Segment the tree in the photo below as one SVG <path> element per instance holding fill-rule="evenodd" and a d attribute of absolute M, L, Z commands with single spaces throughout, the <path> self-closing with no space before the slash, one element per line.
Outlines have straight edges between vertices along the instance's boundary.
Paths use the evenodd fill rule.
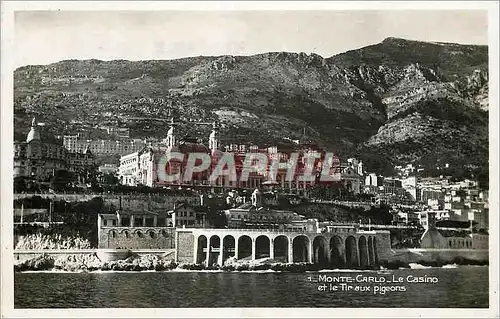
<path fill-rule="evenodd" d="M 480 188 L 483 189 L 489 189 L 489 173 L 488 168 L 484 168 L 486 169 L 480 169 L 478 173 L 477 174 L 477 178 L 479 185 Z"/>
<path fill-rule="evenodd" d="M 14 177 L 13 184 L 15 194 L 16 193 L 18 193 L 26 191 L 28 187 L 28 181 L 26 177 L 22 176 L 17 176 L 19 177 Z"/>
<path fill-rule="evenodd" d="M 109 185 L 118 185 L 119 181 L 118 176 L 117 178 L 114 174 L 108 173 L 105 174 L 104 173 L 101 179 L 102 183 L 102 184 Z"/>
<path fill-rule="evenodd" d="M 54 173 L 54 175 L 51 179 L 50 184 L 51 188 L 55 190 L 64 190 L 69 188 L 69 184 L 75 181 L 74 175 L 70 172 L 66 170 L 59 170 Z"/>

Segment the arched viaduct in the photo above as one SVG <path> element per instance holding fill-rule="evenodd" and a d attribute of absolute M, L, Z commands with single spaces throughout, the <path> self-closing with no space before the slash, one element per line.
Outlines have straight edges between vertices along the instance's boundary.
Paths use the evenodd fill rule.
<path fill-rule="evenodd" d="M 305 262 L 319 264 L 325 267 L 344 268 L 367 268 L 378 264 L 380 255 L 387 247 L 388 236 L 383 236 L 380 231 L 357 231 L 352 229 L 323 233 L 295 232 L 282 232 L 269 230 L 255 229 L 177 229 L 176 242 L 176 261 L 181 262 L 210 265 L 223 265 L 228 258 L 233 257 L 240 259 L 254 260 L 262 258 L 269 258 L 280 262 L 291 263 Z"/>

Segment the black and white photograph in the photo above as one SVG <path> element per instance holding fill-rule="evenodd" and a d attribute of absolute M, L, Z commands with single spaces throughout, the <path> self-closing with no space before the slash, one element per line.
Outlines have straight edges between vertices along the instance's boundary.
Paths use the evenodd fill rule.
<path fill-rule="evenodd" d="M 196 317 L 400 317 L 447 316 L 498 317 L 498 2 L 279 2 L 144 2 L 136 1 L 54 2 L 2 1 L 1 212 L 2 246 L 2 317 Z"/>

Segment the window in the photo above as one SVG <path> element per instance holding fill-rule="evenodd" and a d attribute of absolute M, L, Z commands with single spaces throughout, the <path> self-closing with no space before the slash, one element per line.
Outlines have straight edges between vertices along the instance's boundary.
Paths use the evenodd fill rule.
<path fill-rule="evenodd" d="M 107 221 L 105 218 L 103 221 L 103 225 L 106 226 L 107 226 Z"/>
<path fill-rule="evenodd" d="M 152 231 L 149 232 L 150 237 L 154 239 L 155 237 L 156 239 L 156 234 Z"/>
<path fill-rule="evenodd" d="M 144 236 L 142 232 L 141 231 L 137 231 L 137 235 L 139 238 L 143 238 Z"/>
<path fill-rule="evenodd" d="M 130 217 L 123 217 L 122 220 L 122 226 L 130 226 Z"/>
<path fill-rule="evenodd" d="M 117 220 L 112 220 L 112 225 L 115 226 L 117 225 Z"/>
<path fill-rule="evenodd" d="M 157 218 L 157 226 L 162 227 L 160 226 L 165 226 L 166 224 L 166 218 L 160 217 L 162 218 Z"/>
<path fill-rule="evenodd" d="M 191 217 L 193 217 L 193 212 L 190 212 L 189 215 Z"/>
<path fill-rule="evenodd" d="M 146 225 L 144 226 L 148 226 L 150 227 L 154 226 L 154 218 L 146 218 Z"/>
<path fill-rule="evenodd" d="M 130 238 L 130 232 L 129 231 L 125 231 L 124 233 L 126 238 Z"/>

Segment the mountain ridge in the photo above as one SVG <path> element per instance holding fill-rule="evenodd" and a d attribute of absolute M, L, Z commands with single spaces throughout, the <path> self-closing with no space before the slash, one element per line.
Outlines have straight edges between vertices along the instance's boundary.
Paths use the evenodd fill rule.
<path fill-rule="evenodd" d="M 395 37 L 386 37 L 380 42 L 355 49 L 351 49 L 328 56 L 323 57 L 322 55 L 314 52 L 307 53 L 303 51 L 300 52 L 296 51 L 272 51 L 243 55 L 234 55 L 230 54 L 224 55 L 204 55 L 190 56 L 167 59 L 147 59 L 133 60 L 123 59 L 103 60 L 94 58 L 84 59 L 66 59 L 51 63 L 41 64 L 29 64 L 16 67 L 15 71 L 28 67 L 38 67 L 51 65 L 60 63 L 73 62 L 100 62 L 98 63 L 107 62 L 111 62 L 115 61 L 120 62 L 140 62 L 155 61 L 159 62 L 164 61 L 172 61 L 197 58 L 218 58 L 226 56 L 239 57 L 248 57 L 269 54 L 276 54 L 280 53 L 293 54 L 298 54 L 315 55 L 323 59 L 327 59 L 353 51 L 385 43 L 402 41 L 400 42 L 416 43 L 420 43 L 432 45 L 464 46 L 480 47 L 487 48 L 489 45 L 475 44 L 470 44 L 449 42 L 431 41 L 424 41 Z"/>

